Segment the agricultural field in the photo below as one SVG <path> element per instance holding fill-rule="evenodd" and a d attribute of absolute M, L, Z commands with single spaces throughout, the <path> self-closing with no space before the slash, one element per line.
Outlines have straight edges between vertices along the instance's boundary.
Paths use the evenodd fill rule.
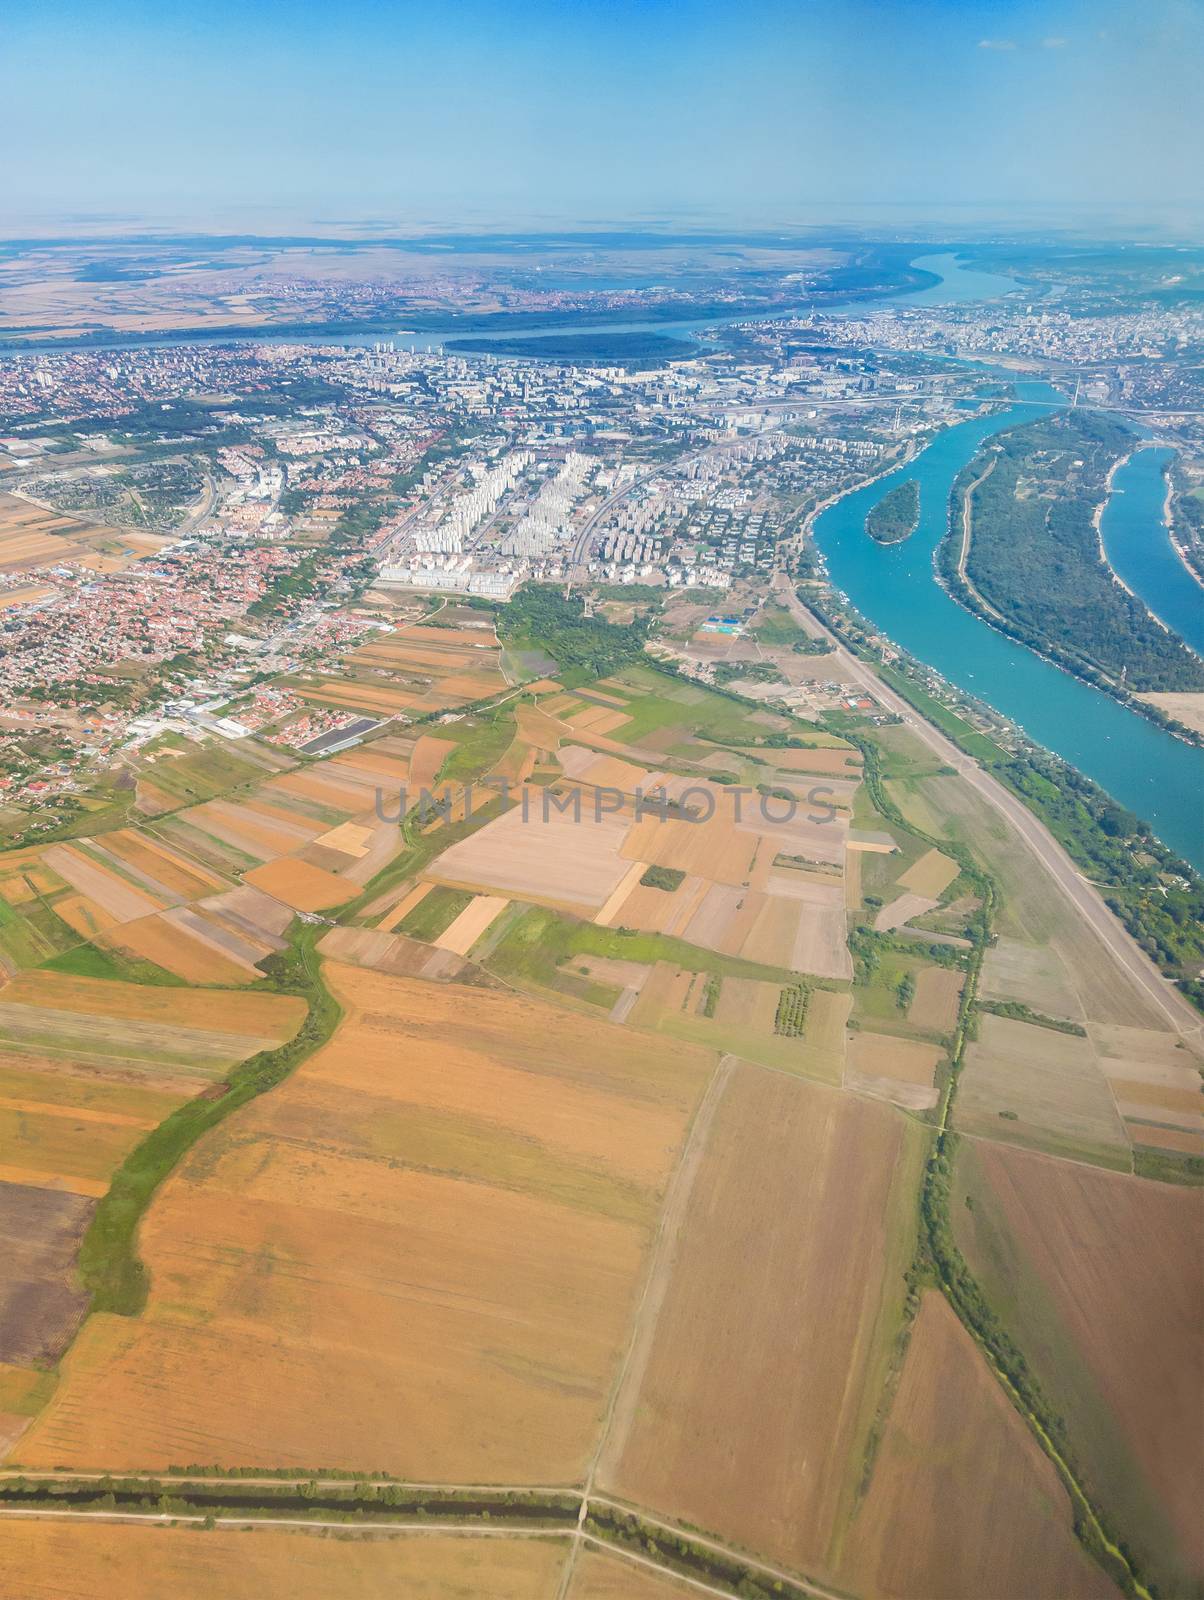
<path fill-rule="evenodd" d="M 890 1100 L 899 1105 L 914 1110 L 930 1110 L 937 1104 L 936 1071 L 945 1053 L 940 1047 L 917 1040 L 859 1030 L 850 1038 L 845 1082 L 847 1086 L 863 1093 Z"/>
<path fill-rule="evenodd" d="M 304 1017 L 304 1003 L 286 996 L 151 986 L 45 971 L 29 971 L 0 987 L 0 1232 L 6 1269 L 0 1282 L 0 1362 L 24 1369 L 54 1364 L 75 1334 L 88 1303 L 74 1273 L 78 1247 L 115 1168 L 177 1105 L 208 1088 L 236 1063 L 290 1039 Z M 4 1431 L 14 1438 L 25 1426 L 25 1416 Z"/>
<path fill-rule="evenodd" d="M 155 535 L 93 524 L 43 507 L 23 497 L 0 492 L 0 573 L 13 573 L 51 564 L 72 563 L 98 573 L 119 571 L 130 563 L 156 553 L 168 541 Z"/>
<path fill-rule="evenodd" d="M 1059 1475 L 918 1255 L 921 1186 L 951 1068 L 980 886 L 949 852 L 968 842 L 1003 882 L 1000 936 L 987 951 L 949 1127 L 958 1156 L 950 1216 L 962 1250 L 1065 1423 L 1077 1471 L 1169 1600 L 1187 1596 L 1202 1472 L 1188 1435 L 1200 1313 L 1198 1192 L 1131 1176 L 1201 1148 L 1200 1060 L 1108 966 L 995 823 L 896 726 L 880 732 L 889 794 L 943 849 L 876 809 L 858 750 L 840 737 L 637 664 L 597 683 L 548 677 L 493 705 L 520 660 L 467 607 L 380 629 L 338 663 L 291 680 L 306 701 L 403 721 L 320 758 L 251 739 L 234 746 L 157 743 L 134 758 L 138 822 L 0 855 L 0 1247 L 14 1265 L 0 1289 L 0 1447 L 24 1467 L 158 1471 L 174 1464 L 387 1473 L 427 1483 L 582 1485 L 858 1599 L 1104 1600 L 1119 1593 L 1083 1552 Z M 32 1521 L 7 1548 L 52 1576 L 79 1550 L 89 1595 L 172 1592 L 204 1539 L 206 1594 L 365 1594 L 667 1600 L 690 1589 L 614 1554 L 556 1539 L 344 1538 L 102 1527 L 55 1526 L 55 1548 Z M 327 1042 L 268 1092 L 213 1125 L 169 1172 L 138 1226 L 150 1297 L 140 1315 L 88 1310 L 74 1267 L 81 1238 L 125 1155 L 187 1098 L 215 1098 L 233 1065 L 294 1036 L 306 1006 L 263 983 L 300 912 L 342 1016 Z M 422 788 L 448 796 L 433 818 L 414 810 Z M 485 778 L 512 786 L 484 808 Z"/>
<path fill-rule="evenodd" d="M 528 784 L 501 817 L 441 854 L 429 874 L 443 884 L 546 905 L 591 918 L 600 925 L 667 934 L 712 951 L 819 976 L 848 979 L 852 971 L 845 943 L 845 895 L 841 877 L 847 820 L 811 821 L 805 814 L 778 824 L 757 812 L 747 817 L 738 797 L 633 761 L 638 751 L 608 739 L 602 751 L 571 742 L 580 735 L 542 709 L 519 723 L 525 736 L 555 748 L 562 732 L 567 740 L 555 753 L 572 786 Z M 662 789 L 666 800 L 658 810 L 647 804 L 636 814 L 635 791 L 651 795 Z M 649 867 L 678 880 L 670 890 L 647 883 Z"/>
<path fill-rule="evenodd" d="M 405 1477 L 455 1481 L 566 1482 L 580 1476 L 600 1423 L 668 1173 L 715 1060 L 709 1051 L 661 1040 L 642 1050 L 631 1034 L 557 1014 L 528 999 L 459 986 L 436 986 L 327 962 L 327 978 L 346 1013 L 333 1039 L 273 1094 L 251 1104 L 202 1140 L 165 1187 L 141 1231 L 152 1296 L 142 1319 L 93 1315 L 66 1359 L 59 1391 L 20 1444 L 21 1461 L 161 1467 L 185 1457 L 291 1466 L 369 1462 Z"/>
<path fill-rule="evenodd" d="M 1131 1165 L 1130 1141 L 1091 1040 L 1026 1022 L 985 1014 L 978 1019 L 978 1038 L 969 1045 L 954 1111 L 954 1126 L 961 1131 L 1127 1168 Z"/>
<path fill-rule="evenodd" d="M 1118 1600 L 1119 1592 L 1076 1541 L 1070 1500 L 1056 1473 L 943 1298 L 931 1290 L 924 1294 L 867 1490 L 845 1546 L 842 1579 L 854 1592 L 905 1600 L 915 1596 L 964 1597 L 1058 1596 L 1058 1600 Z"/>
<path fill-rule="evenodd" d="M 620 1556 L 608 1554 L 587 1546 L 577 1554 L 566 1600 L 686 1600 L 698 1591 L 689 1585 L 675 1581 L 673 1577 L 642 1569 Z"/>
<path fill-rule="evenodd" d="M 335 671 L 303 674 L 286 684 L 311 703 L 364 712 L 386 718 L 402 713 L 417 717 L 495 696 L 509 687 L 503 670 L 500 647 L 492 628 L 457 628 L 418 623 L 401 625 L 375 634 L 349 654 Z"/>
<path fill-rule="evenodd" d="M 904 1276 L 914 1248 L 917 1186 L 926 1146 L 924 1135 L 892 1108 L 755 1067 L 739 1064 L 730 1071 L 677 1181 L 642 1322 L 599 1465 L 599 1483 L 617 1496 L 804 1571 L 831 1572 L 852 1510 L 870 1433 L 904 1308 Z"/>
<path fill-rule="evenodd" d="M 564 1541 L 551 1538 L 479 1538 L 432 1534 L 333 1538 L 296 1529 L 218 1529 L 143 1527 L 108 1523 L 92 1525 L 37 1520 L 11 1523 L 6 1529 L 0 1561 L 0 1584 L 6 1594 L 60 1600 L 160 1600 L 318 1600 L 473 1600 L 554 1600 L 566 1552 Z M 602 1600 L 608 1590 L 586 1590 L 579 1596 Z"/>
<path fill-rule="evenodd" d="M 1204 1223 L 1204 1195 L 1200 1190 L 1147 1181 L 977 1140 L 959 1146 L 952 1210 L 961 1246 L 1000 1319 L 1020 1344 L 1065 1427 L 1070 1449 L 1094 1495 L 1115 1518 L 1151 1576 L 1171 1595 L 1192 1593 L 1204 1568 L 1204 1541 L 1198 1511 L 1204 1492 L 1204 1442 L 1200 1434 L 1197 1378 L 1204 1347 L 1204 1265 L 1199 1246 Z"/>
<path fill-rule="evenodd" d="M 1016 998 L 1047 1014 L 1141 1028 L 1158 1029 L 1163 1019 L 1126 973 L 1104 952 L 1095 932 L 1072 910 L 1063 895 L 1052 892 L 1044 871 L 1004 819 L 969 787 L 948 775 L 918 777 L 894 789 L 903 813 L 936 834 L 967 844 L 996 879 L 1003 899 L 998 921 L 1001 951 L 1011 952 L 997 963 L 988 957 L 986 995 Z M 1025 981 L 1025 962 L 1041 983 L 1061 986 L 1060 1003 L 1042 1005 L 1048 990 L 1028 991 Z M 1027 947 L 1027 956 L 1014 950 L 1016 943 Z"/>

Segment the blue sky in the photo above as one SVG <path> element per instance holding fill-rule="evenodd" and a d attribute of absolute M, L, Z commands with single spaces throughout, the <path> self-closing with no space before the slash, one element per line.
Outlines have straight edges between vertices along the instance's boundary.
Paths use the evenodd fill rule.
<path fill-rule="evenodd" d="M 920 214 L 943 207 L 1200 206 L 1204 153 L 1198 109 L 1204 73 L 1204 0 L 1071 0 L 923 3 L 912 0 L 680 0 L 539 0 L 309 4 L 302 1 L 46 0 L 8 7 L 0 29 L 0 146 L 8 154 L 0 204 L 10 215 L 65 210 L 194 217 L 267 206 L 315 217 L 614 218 L 681 211 L 745 221 L 851 207 Z"/>

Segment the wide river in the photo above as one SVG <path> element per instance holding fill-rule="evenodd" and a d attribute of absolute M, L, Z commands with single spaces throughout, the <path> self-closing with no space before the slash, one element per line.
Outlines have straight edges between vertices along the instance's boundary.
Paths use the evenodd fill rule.
<path fill-rule="evenodd" d="M 1200 870 L 1204 870 L 1204 833 L 1201 798 L 1204 793 L 1204 752 L 1179 741 L 1140 715 L 1000 634 L 956 603 L 937 582 L 933 556 L 946 530 L 952 482 L 985 439 L 1004 428 L 1033 419 L 1067 399 L 1044 383 L 1017 383 L 1018 403 L 1001 414 L 957 424 L 940 435 L 912 462 L 835 502 L 815 520 L 815 538 L 827 561 L 832 582 L 862 614 L 906 650 L 960 687 L 1006 714 L 1038 742 L 1068 760 L 1151 825 L 1166 843 Z M 910 477 L 918 481 L 921 515 L 915 533 L 900 545 L 881 546 L 867 536 L 865 514 L 895 483 Z"/>
<path fill-rule="evenodd" d="M 1112 492 L 1100 523 L 1106 556 L 1118 576 L 1145 603 L 1149 610 L 1199 654 L 1204 655 L 1204 590 L 1185 566 L 1172 545 L 1165 515 L 1167 484 L 1164 472 L 1174 453 L 1164 448 L 1145 447 L 1136 451 L 1114 476 Z"/>

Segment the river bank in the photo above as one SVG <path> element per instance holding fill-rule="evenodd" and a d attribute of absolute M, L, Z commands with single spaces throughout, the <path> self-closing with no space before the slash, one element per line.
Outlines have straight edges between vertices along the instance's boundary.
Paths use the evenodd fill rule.
<path fill-rule="evenodd" d="M 948 532 L 948 513 L 954 480 L 990 436 L 1067 404 L 1066 396 L 1046 385 L 1021 383 L 1018 403 L 990 416 L 956 424 L 939 435 L 912 461 L 842 496 L 814 516 L 810 526 L 834 588 L 876 629 L 973 699 L 994 708 L 1037 745 L 1054 753 L 1148 823 L 1167 845 L 1198 870 L 1204 870 L 1204 841 L 1199 822 L 1198 795 L 1204 788 L 1204 752 L 1170 734 L 1144 713 L 1061 669 L 965 609 L 937 583 L 933 557 Z M 864 520 L 870 506 L 904 472 L 920 480 L 921 523 L 909 540 L 881 547 L 865 537 Z"/>

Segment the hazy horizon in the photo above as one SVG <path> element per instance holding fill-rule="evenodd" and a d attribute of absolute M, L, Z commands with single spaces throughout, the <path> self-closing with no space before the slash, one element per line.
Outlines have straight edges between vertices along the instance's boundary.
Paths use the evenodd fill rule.
<path fill-rule="evenodd" d="M 173 226 L 271 232 L 275 226 L 440 227 L 676 222 L 718 226 L 1039 229 L 1143 231 L 1198 237 L 1204 215 L 1204 140 L 1195 107 L 1204 58 L 1204 9 L 1192 0 L 1156 0 L 1141 13 L 1114 0 L 892 5 L 872 0 L 754 1 L 738 10 L 699 0 L 675 6 L 624 0 L 500 7 L 474 0 L 453 10 L 355 0 L 337 15 L 300 0 L 280 0 L 247 14 L 225 0 L 207 8 L 68 0 L 52 13 L 30 10 L 6 23 L 9 75 L 0 128 L 13 155 L 0 208 L 2 230 Z"/>

